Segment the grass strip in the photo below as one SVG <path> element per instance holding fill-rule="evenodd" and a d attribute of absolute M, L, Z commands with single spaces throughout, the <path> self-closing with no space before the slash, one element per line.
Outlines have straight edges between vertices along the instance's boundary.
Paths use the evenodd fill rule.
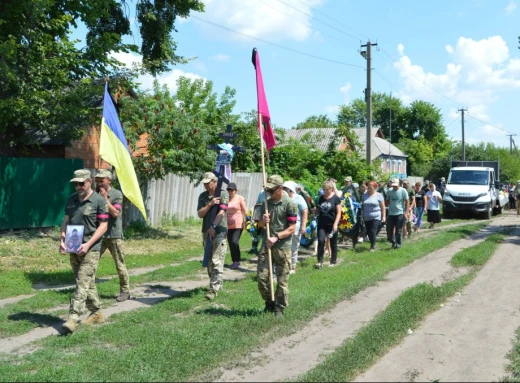
<path fill-rule="evenodd" d="M 439 308 L 439 306 L 446 298 L 450 297 L 471 281 L 475 275 L 474 271 L 437 287 L 426 283 L 415 286 L 404 292 L 353 337 L 349 339 L 323 362 L 301 377 L 298 381 L 350 381 L 367 369 L 406 336 L 407 330 L 416 328 L 427 315 Z M 459 251 L 452 259 L 451 263 L 455 266 L 482 266 L 490 259 L 505 236 L 504 234 L 495 233 L 477 245 Z"/>
<path fill-rule="evenodd" d="M 437 287 L 427 283 L 422 283 L 406 290 L 397 298 L 382 312 L 376 315 L 372 321 L 358 332 L 355 337 L 348 340 L 322 363 L 311 370 L 298 380 L 306 382 L 323 381 L 335 382 L 352 381 L 358 375 L 369 367 L 393 347 L 401 342 L 407 334 L 407 330 L 416 328 L 426 316 L 439 308 L 441 303 L 453 295 L 471 281 L 475 275 L 475 271 Z"/>
<path fill-rule="evenodd" d="M 474 246 L 462 250 L 453 257 L 450 262 L 455 267 L 460 267 L 483 266 L 491 257 L 499 244 L 502 243 L 506 235 L 501 233 L 495 233 L 490 236 L 484 241 Z"/>
<path fill-rule="evenodd" d="M 73 289 L 65 289 L 57 291 L 46 291 L 40 292 L 34 296 L 6 306 L 0 309 L 0 338 L 4 338 L 19 335 L 38 327 L 51 325 L 62 321 L 57 312 L 49 313 L 46 310 L 62 305 L 68 305 L 70 298 L 73 293 Z M 130 276 L 130 285 L 142 284 L 145 283 L 167 281 L 188 275 L 192 275 L 200 271 L 200 262 L 196 261 L 192 261 L 176 266 L 170 266 L 137 276 Z M 119 293 L 119 279 L 115 278 L 104 283 L 100 283 L 96 286 L 103 306 L 114 302 L 114 296 Z"/>
<path fill-rule="evenodd" d="M 404 248 L 393 251 L 377 251 L 373 253 L 341 252 L 341 261 L 336 268 L 317 270 L 313 269 L 314 259 L 306 259 L 291 280 L 290 306 L 282 320 L 263 314 L 263 303 L 259 295 L 254 275 L 238 282 L 225 282 L 225 288 L 219 295 L 216 302 L 206 302 L 203 297 L 206 289 L 196 289 L 144 309 L 114 315 L 109 319 L 110 325 L 93 327 L 81 326 L 78 332 L 68 337 L 49 337 L 39 342 L 41 349 L 32 354 L 23 356 L 8 355 L 0 363 L 0 375 L 4 380 L 59 381 L 81 380 L 94 381 L 196 381 L 216 379 L 218 366 L 229 362 L 229 354 L 236 360 L 243 357 L 253 349 L 264 346 L 275 339 L 296 331 L 317 315 L 331 308 L 339 302 L 384 279 L 388 272 L 402 267 L 427 254 L 473 233 L 484 225 L 470 225 L 440 232 L 425 241 L 410 243 Z M 388 250 L 383 243 L 380 248 Z"/>
<path fill-rule="evenodd" d="M 511 375 L 500 378 L 500 382 L 520 382 L 520 327 L 516 331 L 515 339 L 513 342 L 513 346 L 512 350 L 508 353 L 507 357 L 510 361 L 509 365 L 506 367 L 506 371 Z"/>

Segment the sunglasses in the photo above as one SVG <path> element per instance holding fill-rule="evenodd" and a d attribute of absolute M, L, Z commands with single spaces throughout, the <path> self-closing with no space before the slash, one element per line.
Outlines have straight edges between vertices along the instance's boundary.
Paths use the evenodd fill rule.
<path fill-rule="evenodd" d="M 279 187 L 274 187 L 276 188 L 269 189 L 266 191 L 270 194 L 272 194 L 277 191 Z"/>
<path fill-rule="evenodd" d="M 236 191 L 236 189 L 229 189 L 228 187 L 227 191 L 229 192 L 232 191 Z"/>
<path fill-rule="evenodd" d="M 75 182 L 73 183 L 75 187 L 82 186 L 80 187 L 84 186 L 85 182 Z"/>

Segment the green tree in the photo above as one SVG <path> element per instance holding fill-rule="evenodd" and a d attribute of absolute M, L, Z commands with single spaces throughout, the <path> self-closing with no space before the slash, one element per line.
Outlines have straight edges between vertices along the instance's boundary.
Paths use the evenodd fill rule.
<path fill-rule="evenodd" d="M 187 17 L 191 11 L 203 11 L 203 3 L 199 0 L 137 0 L 136 7 L 137 22 L 140 29 L 141 47 L 123 42 L 124 36 L 131 36 L 129 3 L 123 0 L 19 0 L 0 2 L 0 109 L 0 142 L 18 148 L 34 143 L 34 133 L 41 133 L 66 140 L 76 139 L 81 136 L 90 116 L 94 94 L 102 95 L 102 87 L 92 82 L 91 78 L 102 78 L 107 75 L 113 75 L 121 70 L 121 64 L 111 56 L 111 52 L 135 52 L 143 55 L 143 66 L 141 70 L 155 75 L 167 70 L 169 65 L 186 62 L 186 58 L 176 55 L 176 43 L 171 37 L 177 17 Z M 83 47 L 79 46 L 80 41 L 71 40 L 72 29 L 82 23 L 88 28 Z"/>
<path fill-rule="evenodd" d="M 210 136 L 203 122 L 192 115 L 181 106 L 177 105 L 178 100 L 169 91 L 166 86 L 160 86 L 156 80 L 152 94 L 140 93 L 138 99 L 127 97 L 121 98 L 119 102 L 121 112 L 120 116 L 130 148 L 134 152 L 133 161 L 139 179 L 142 184 L 154 179 L 160 179 L 171 173 L 189 176 L 191 180 L 199 178 L 203 172 L 210 170 L 214 167 L 214 156 L 206 149 Z"/>
<path fill-rule="evenodd" d="M 325 115 L 314 115 L 307 118 L 302 122 L 297 124 L 296 129 L 322 128 L 336 128 L 337 124 Z"/>

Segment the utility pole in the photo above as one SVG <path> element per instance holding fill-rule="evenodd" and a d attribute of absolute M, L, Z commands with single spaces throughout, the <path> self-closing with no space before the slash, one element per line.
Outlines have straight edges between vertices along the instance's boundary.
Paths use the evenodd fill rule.
<path fill-rule="evenodd" d="M 505 135 L 509 137 L 510 137 L 510 154 L 512 154 L 514 141 L 513 141 L 512 137 L 517 135 L 515 134 L 511 134 L 509 135 Z"/>
<path fill-rule="evenodd" d="M 464 121 L 464 112 L 468 110 L 466 109 L 462 108 L 457 111 L 460 111 L 462 114 L 461 118 L 462 130 L 462 161 L 465 161 L 465 140 Z"/>
<path fill-rule="evenodd" d="M 367 116 L 366 139 L 366 159 L 367 165 L 371 165 L 371 150 L 372 136 L 371 132 L 372 124 L 372 110 L 371 87 L 371 62 L 372 58 L 371 53 L 371 47 L 378 45 L 371 43 L 369 39 L 366 45 L 361 45 L 362 49 L 366 47 L 366 51 L 361 51 L 360 53 L 367 61 L 367 87 L 365 91 L 365 95 L 367 106 Z"/>

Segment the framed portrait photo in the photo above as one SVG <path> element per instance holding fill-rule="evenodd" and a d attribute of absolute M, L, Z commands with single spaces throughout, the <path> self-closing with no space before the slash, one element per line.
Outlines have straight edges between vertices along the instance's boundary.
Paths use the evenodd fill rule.
<path fill-rule="evenodd" d="M 83 242 L 84 230 L 84 225 L 67 225 L 66 229 L 65 244 L 66 252 L 71 253 L 76 253 Z"/>

